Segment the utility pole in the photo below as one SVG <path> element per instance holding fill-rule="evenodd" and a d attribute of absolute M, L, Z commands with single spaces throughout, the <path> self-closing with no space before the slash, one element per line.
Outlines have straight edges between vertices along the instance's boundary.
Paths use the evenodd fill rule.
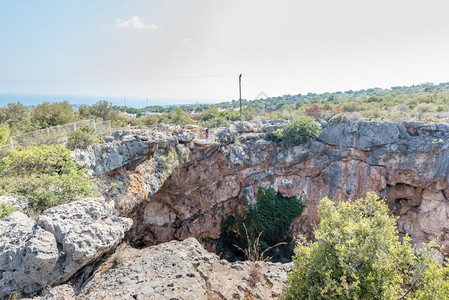
<path fill-rule="evenodd" d="M 124 107 L 126 113 L 126 95 L 124 98 Z"/>
<path fill-rule="evenodd" d="M 240 74 L 239 77 L 239 92 L 240 108 L 240 121 L 242 121 L 242 106 L 241 91 L 241 80 L 242 74 Z"/>

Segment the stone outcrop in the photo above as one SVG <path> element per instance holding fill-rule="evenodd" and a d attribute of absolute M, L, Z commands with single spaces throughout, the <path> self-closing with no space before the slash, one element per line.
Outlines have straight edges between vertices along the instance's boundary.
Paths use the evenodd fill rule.
<path fill-rule="evenodd" d="M 285 286 L 287 273 L 291 266 L 264 262 L 242 262 L 230 263 L 207 251 L 193 238 L 189 238 L 183 241 L 174 241 L 143 249 L 125 248 L 118 251 L 96 270 L 93 276 L 77 295 L 77 299 L 152 299 L 156 300 L 173 299 L 277 299 Z"/>
<path fill-rule="evenodd" d="M 4 299 L 14 292 L 18 292 L 23 295 L 31 295 L 50 285 L 66 281 L 81 268 L 97 259 L 101 255 L 115 247 L 123 238 L 125 232 L 132 226 L 132 220 L 113 216 L 113 207 L 108 204 L 99 202 L 92 199 L 87 199 L 83 201 L 78 201 L 48 209 L 38 218 L 37 222 L 20 212 L 15 212 L 0 221 L 0 299 Z"/>
<path fill-rule="evenodd" d="M 258 185 L 271 185 L 284 196 L 301 196 L 306 204 L 304 215 L 294 221 L 292 233 L 302 232 L 312 237 L 313 227 L 318 221 L 317 208 L 320 200 L 326 196 L 332 199 L 350 199 L 363 196 L 368 191 L 375 191 L 386 198 L 393 212 L 399 216 L 399 228 L 402 233 L 409 233 L 416 242 L 435 240 L 449 246 L 447 211 L 448 207 L 449 125 L 408 122 L 401 124 L 381 122 L 357 122 L 329 123 L 322 121 L 323 131 L 320 137 L 310 144 L 287 148 L 268 140 L 267 135 L 284 125 L 286 121 L 277 120 L 240 123 L 215 131 L 216 142 L 210 145 L 196 145 L 189 141 L 192 136 L 176 126 L 168 126 L 158 133 L 154 130 L 147 133 L 141 131 L 118 133 L 106 143 L 90 151 L 88 156 L 96 158 L 85 164 L 98 175 L 103 185 L 110 188 L 107 196 L 114 200 L 120 214 L 135 219 L 135 224 L 128 238 L 146 244 L 196 236 L 209 250 L 213 250 L 220 233 L 220 226 L 222 219 L 235 213 L 236 209 L 255 198 Z M 179 138 L 179 132 L 189 138 Z"/>
<path fill-rule="evenodd" d="M 109 137 L 105 137 L 106 144 L 95 145 L 88 150 L 80 149 L 74 150 L 72 155 L 75 160 L 83 162 L 90 174 L 100 175 L 114 170 L 135 162 L 146 157 L 152 157 L 159 147 L 165 148 L 179 144 L 191 142 L 195 137 L 195 133 L 184 129 L 179 126 L 169 126 L 161 124 L 151 130 L 116 131 Z"/>

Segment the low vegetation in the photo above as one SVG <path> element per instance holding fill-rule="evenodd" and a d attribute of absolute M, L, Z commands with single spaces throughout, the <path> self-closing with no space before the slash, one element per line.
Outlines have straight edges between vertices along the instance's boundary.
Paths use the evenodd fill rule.
<path fill-rule="evenodd" d="M 295 250 L 294 265 L 288 279 L 289 284 L 284 299 L 449 299 L 449 269 L 446 262 L 442 265 L 438 262 L 432 243 L 420 249 L 414 248 L 409 237 L 405 236 L 401 243 L 396 225 L 396 217 L 389 215 L 386 203 L 374 194 L 368 194 L 365 198 L 360 199 L 350 202 L 341 202 L 337 205 L 326 197 L 320 202 L 319 209 L 320 224 L 315 228 L 315 241 L 299 243 Z"/>
<path fill-rule="evenodd" d="M 51 146 L 42 145 L 40 146 L 31 146 L 22 150 L 13 150 L 5 157 L 0 160 L 0 195 L 13 195 L 25 197 L 28 201 L 31 210 L 38 213 L 49 207 L 61 204 L 94 194 L 94 189 L 92 181 L 83 168 L 78 164 L 72 160 L 70 150 L 62 146 L 49 145 Z"/>
<path fill-rule="evenodd" d="M 87 147 L 100 141 L 97 134 L 95 129 L 90 126 L 85 126 L 81 128 L 76 130 L 69 133 L 66 147 L 71 150 L 80 149 L 87 149 Z"/>
<path fill-rule="evenodd" d="M 0 220 L 12 213 L 16 211 L 18 210 L 13 206 L 7 203 L 0 203 Z"/>
<path fill-rule="evenodd" d="M 9 127 L 9 126 L 5 124 L 0 126 L 0 146 L 6 144 L 8 140 L 10 132 Z"/>
<path fill-rule="evenodd" d="M 299 116 L 294 119 L 283 128 L 282 129 L 278 129 L 269 135 L 268 138 L 273 141 L 289 146 L 293 146 L 310 142 L 316 140 L 321 133 L 321 125 L 316 122 L 314 118 L 307 116 Z"/>

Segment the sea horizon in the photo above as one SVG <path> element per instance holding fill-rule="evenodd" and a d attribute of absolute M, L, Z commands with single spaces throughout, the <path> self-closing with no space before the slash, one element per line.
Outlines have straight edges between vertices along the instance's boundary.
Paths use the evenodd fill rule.
<path fill-rule="evenodd" d="M 53 103 L 67 101 L 73 105 L 92 105 L 100 101 L 107 101 L 118 106 L 127 106 L 136 108 L 140 108 L 148 106 L 160 105 L 161 106 L 182 105 L 200 103 L 199 101 L 186 99 L 172 99 L 150 98 L 127 97 L 125 102 L 125 97 L 85 95 L 66 95 L 44 94 L 24 94 L 4 93 L 0 93 L 0 107 L 5 107 L 9 103 L 15 103 L 19 102 L 26 106 L 35 106 L 47 102 Z M 209 102 L 200 102 L 204 104 Z"/>

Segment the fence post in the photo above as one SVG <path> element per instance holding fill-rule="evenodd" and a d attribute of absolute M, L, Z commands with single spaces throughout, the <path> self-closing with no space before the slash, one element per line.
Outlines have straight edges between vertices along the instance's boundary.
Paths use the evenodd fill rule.
<path fill-rule="evenodd" d="M 11 150 L 14 150 L 14 145 L 12 137 L 10 137 L 8 138 L 9 142 L 9 146 Z"/>
<path fill-rule="evenodd" d="M 77 124 L 75 121 L 73 124 L 73 131 L 76 131 L 77 129 Z"/>

